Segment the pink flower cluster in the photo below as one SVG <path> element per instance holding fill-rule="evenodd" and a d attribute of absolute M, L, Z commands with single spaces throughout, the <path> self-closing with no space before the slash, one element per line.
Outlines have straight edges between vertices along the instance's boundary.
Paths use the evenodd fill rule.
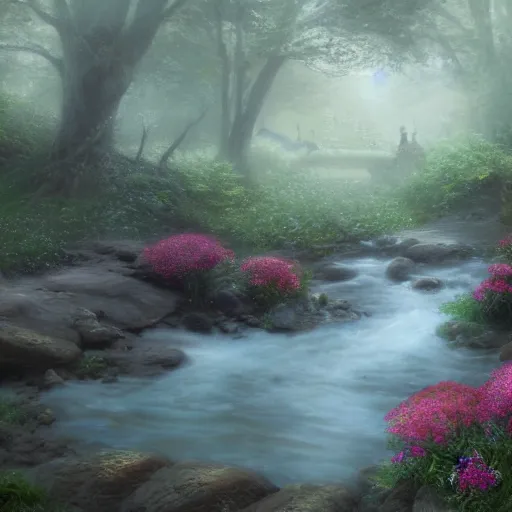
<path fill-rule="evenodd" d="M 409 458 L 418 458 L 426 456 L 426 450 L 418 445 L 413 445 L 393 456 L 391 460 L 392 463 L 401 463 L 405 461 Z"/>
<path fill-rule="evenodd" d="M 444 444 L 457 433 L 457 429 L 462 425 L 469 426 L 477 422 L 476 407 L 480 399 L 480 390 L 473 387 L 450 381 L 445 381 L 426 388 L 413 395 L 392 410 L 385 416 L 385 420 L 389 423 L 388 432 L 395 435 L 407 443 L 418 443 L 432 441 L 438 444 Z"/>
<path fill-rule="evenodd" d="M 243 261 L 240 268 L 241 271 L 249 276 L 251 286 L 258 287 L 275 287 L 280 293 L 288 293 L 296 291 L 301 287 L 301 279 L 299 274 L 297 265 L 293 262 L 285 259 L 274 257 L 250 257 Z"/>
<path fill-rule="evenodd" d="M 457 433 L 457 429 L 463 426 L 497 424 L 501 424 L 507 427 L 510 434 L 512 423 L 512 363 L 506 363 L 493 371 L 489 379 L 480 387 L 476 388 L 455 382 L 449 381 L 442 382 L 424 389 L 413 395 L 393 409 L 384 418 L 389 424 L 388 431 L 408 443 L 414 442 L 419 443 L 430 441 L 440 444 L 447 442 L 451 436 Z"/>
<path fill-rule="evenodd" d="M 497 471 L 485 464 L 482 456 L 475 451 L 473 457 L 461 457 L 451 478 L 452 484 L 456 484 L 458 489 L 461 493 L 467 493 L 473 491 L 487 491 L 492 488 L 497 486 L 500 482 L 501 476 Z"/>
<path fill-rule="evenodd" d="M 473 298 L 479 301 L 483 301 L 487 296 L 489 292 L 492 293 L 503 294 L 512 293 L 512 269 L 511 265 L 500 263 L 491 265 L 488 269 L 488 271 L 492 276 L 482 282 L 473 293 Z"/>
<path fill-rule="evenodd" d="M 512 363 L 504 363 L 500 368 L 493 371 L 489 379 L 480 387 L 481 398 L 477 408 L 477 414 L 480 422 L 487 422 L 499 420 L 509 420 L 507 427 L 511 426 L 510 421 L 512 421 Z"/>
<path fill-rule="evenodd" d="M 499 247 L 505 249 L 510 247 L 511 245 L 512 247 L 512 235 L 510 235 L 505 238 L 499 241 Z"/>
<path fill-rule="evenodd" d="M 219 241 L 212 237 L 200 234 L 182 234 L 169 237 L 144 250 L 144 257 L 156 273 L 167 279 L 182 279 L 191 273 L 209 271 L 225 260 L 230 260 L 234 258 L 234 253 L 221 245 Z"/>

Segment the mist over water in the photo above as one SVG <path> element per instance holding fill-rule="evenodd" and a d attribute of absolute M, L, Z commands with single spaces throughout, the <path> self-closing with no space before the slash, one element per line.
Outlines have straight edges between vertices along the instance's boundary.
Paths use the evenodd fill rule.
<path fill-rule="evenodd" d="M 278 484 L 301 481 L 328 482 L 348 478 L 361 468 L 387 457 L 384 414 L 416 390 L 442 380 L 453 380 L 476 385 L 481 384 L 496 363 L 496 354 L 449 348 L 435 334 L 436 326 L 445 319 L 438 311 L 438 305 L 475 286 L 485 273 L 485 265 L 477 259 L 453 268 L 436 269 L 426 273 L 443 279 L 447 286 L 438 294 L 426 294 L 413 291 L 408 284 L 399 285 L 388 282 L 384 275 L 387 262 L 363 258 L 352 263 L 361 273 L 354 281 L 323 286 L 317 291 L 326 291 L 331 298 L 342 297 L 371 313 L 371 317 L 349 325 L 333 325 L 293 336 L 253 331 L 244 339 L 234 340 L 221 336 L 184 335 L 183 348 L 192 361 L 190 365 L 156 380 L 127 379 L 110 385 L 98 383 L 73 383 L 49 393 L 42 400 L 59 415 L 54 434 L 112 447 L 158 451 L 174 459 L 190 458 L 246 466 L 262 472 Z M 147 342 L 170 343 L 175 336 L 174 331 L 156 330 L 146 333 Z"/>

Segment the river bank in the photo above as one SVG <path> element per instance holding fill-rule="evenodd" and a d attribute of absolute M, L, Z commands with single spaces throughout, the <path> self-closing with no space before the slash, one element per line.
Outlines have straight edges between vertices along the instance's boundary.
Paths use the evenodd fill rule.
<path fill-rule="evenodd" d="M 325 324 L 311 331 L 290 336 L 266 333 L 243 321 L 244 328 L 227 334 L 215 324 L 214 334 L 202 337 L 161 322 L 176 312 L 177 295 L 139 279 L 138 269 L 128 268 L 134 256 L 119 248 L 103 253 L 93 272 L 84 273 L 85 262 L 73 267 L 73 272 L 52 274 L 13 290 L 8 303 L 4 292 L 2 314 L 14 327 L 36 329 L 43 335 L 66 337 L 75 347 L 87 340 L 88 367 L 70 369 L 69 363 L 82 360 L 70 346 L 54 360 L 44 376 L 37 372 L 31 381 L 34 402 L 40 398 L 39 390 L 45 390 L 41 406 L 57 419 L 51 428 L 43 424 L 30 427 L 42 445 L 66 441 L 68 447 L 58 455 L 80 454 L 102 447 L 156 452 L 165 456 L 164 468 L 170 459 L 197 459 L 251 468 L 273 480 L 249 499 L 275 493 L 276 486 L 305 481 L 320 484 L 333 483 L 335 487 L 288 487 L 256 510 L 280 510 L 294 502 L 297 510 L 361 510 L 362 486 L 346 488 L 338 484 L 386 456 L 383 415 L 391 407 L 417 389 L 444 378 L 480 383 L 498 362 L 497 349 L 482 352 L 450 350 L 435 334 L 435 327 L 442 319 L 438 312 L 439 304 L 472 287 L 485 274 L 485 263 L 473 258 L 462 263 L 444 246 L 437 246 L 437 254 L 445 256 L 432 262 L 417 262 L 403 282 L 390 281 L 387 269 L 393 258 L 412 254 L 401 239 L 364 245 L 341 256 L 333 255 L 311 265 L 325 278 L 325 268 L 351 268 L 350 278 L 313 282 L 313 292 L 326 293 L 333 300 L 347 301 L 368 314 L 355 323 Z M 204 510 L 204 500 L 195 509 L 166 497 L 166 505 L 151 504 L 148 511 Z M 439 279 L 441 286 L 431 292 L 412 287 L 413 280 L 424 277 Z M 54 459 L 50 450 L 47 459 L 15 462 L 7 458 L 4 467 L 31 466 Z M 163 479 L 156 473 L 151 485 L 169 488 L 172 472 Z M 325 497 L 322 508 L 303 508 L 318 493 Z M 458 239 L 443 240 L 460 248 L 471 242 L 467 232 Z M 70 317 L 70 307 L 90 310 L 95 316 Z M 244 501 L 225 509 L 211 503 L 209 510 L 238 510 L 251 504 Z M 390 512 L 394 497 L 373 509 Z M 74 503 L 85 512 L 94 510 L 84 501 Z M 425 259 L 429 253 L 424 246 L 415 258 Z M 407 500 L 411 506 L 417 489 L 408 491 Z M 127 499 L 134 490 L 134 482 L 120 501 Z M 71 479 L 63 488 L 83 485 Z M 52 465 L 33 474 L 52 473 Z M 185 473 L 198 476 L 189 466 Z M 76 377 L 93 380 L 77 383 Z"/>

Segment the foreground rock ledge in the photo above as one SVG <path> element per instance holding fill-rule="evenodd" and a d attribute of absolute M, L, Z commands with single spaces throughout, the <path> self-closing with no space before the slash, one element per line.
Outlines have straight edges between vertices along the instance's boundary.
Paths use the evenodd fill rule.
<path fill-rule="evenodd" d="M 374 489 L 373 484 L 369 479 L 375 470 L 362 474 L 362 481 L 358 486 L 295 484 L 279 488 L 263 476 L 248 469 L 195 461 L 173 462 L 157 455 L 123 451 L 104 451 L 88 456 L 71 455 L 24 470 L 29 482 L 45 489 L 52 499 L 70 507 L 73 512 L 455 512 L 447 508 L 432 489 L 422 488 L 411 482 L 404 482 L 389 490 Z"/>

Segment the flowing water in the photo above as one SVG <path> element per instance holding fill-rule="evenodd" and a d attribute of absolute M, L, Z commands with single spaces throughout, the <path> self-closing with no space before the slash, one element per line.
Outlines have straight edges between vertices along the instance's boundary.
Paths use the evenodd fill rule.
<path fill-rule="evenodd" d="M 323 482 L 337 481 L 351 476 L 359 469 L 387 457 L 384 414 L 416 390 L 442 380 L 453 380 L 480 385 L 497 362 L 497 354 L 449 348 L 435 334 L 436 327 L 444 319 L 438 310 L 440 304 L 475 286 L 485 274 L 485 265 L 478 259 L 456 267 L 431 270 L 428 274 L 444 279 L 446 287 L 438 294 L 427 294 L 411 290 L 408 284 L 394 284 L 387 281 L 384 274 L 387 261 L 364 259 L 350 263 L 361 272 L 354 281 L 320 286 L 330 297 L 348 299 L 372 316 L 351 324 L 324 326 L 312 332 L 291 336 L 252 331 L 246 338 L 235 340 L 218 335 L 206 337 L 184 334 L 185 350 L 193 364 L 155 380 L 126 379 L 114 384 L 74 383 L 46 394 L 45 400 L 59 415 L 56 433 L 91 443 L 100 442 L 112 447 L 158 451 L 175 459 L 190 458 L 246 466 L 262 472 L 279 484 L 298 481 Z M 170 343 L 176 336 L 174 331 L 156 330 L 147 333 L 148 342 Z"/>

